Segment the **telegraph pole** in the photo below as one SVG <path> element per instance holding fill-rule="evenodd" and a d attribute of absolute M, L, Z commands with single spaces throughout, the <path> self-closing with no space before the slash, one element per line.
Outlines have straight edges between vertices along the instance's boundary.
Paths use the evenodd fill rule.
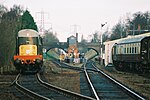
<path fill-rule="evenodd" d="M 77 33 L 79 28 L 80 28 L 80 25 L 77 25 L 75 24 L 70 26 L 73 27 L 73 34 L 76 34 Z M 71 32 L 71 29 L 70 30 Z"/>
<path fill-rule="evenodd" d="M 78 28 L 80 28 L 80 25 L 77 25 L 75 24 L 70 26 L 73 27 L 73 34 L 75 34 L 76 38 L 76 46 L 78 46 L 78 34 L 79 36 L 78 32 Z M 70 31 L 71 31 L 71 30 L 70 29 Z"/>
<path fill-rule="evenodd" d="M 43 16 L 47 14 L 49 18 L 49 13 L 43 11 L 43 10 L 40 12 L 36 12 L 36 18 L 38 14 L 40 15 L 40 19 L 39 32 L 42 37 L 44 35 L 45 25 L 45 16 Z"/>

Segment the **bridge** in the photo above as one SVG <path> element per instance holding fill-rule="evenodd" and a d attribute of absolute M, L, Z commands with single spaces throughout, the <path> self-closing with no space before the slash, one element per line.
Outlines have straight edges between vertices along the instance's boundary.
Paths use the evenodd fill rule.
<path fill-rule="evenodd" d="M 53 42 L 50 44 L 43 45 L 44 48 L 48 51 L 51 49 L 55 48 L 59 48 L 64 50 L 68 48 L 68 43 L 66 42 Z"/>
<path fill-rule="evenodd" d="M 79 52 L 80 51 L 85 52 L 90 49 L 93 49 L 99 53 L 100 49 L 100 43 L 78 43 Z M 48 52 L 49 50 L 54 48 L 58 48 L 62 49 L 66 51 L 68 48 L 68 43 L 66 42 L 53 42 L 53 43 L 46 45 L 44 45 L 44 48 L 47 49 Z"/>
<path fill-rule="evenodd" d="M 92 49 L 90 48 L 94 49 L 99 52 L 100 50 L 100 43 L 87 43 L 84 45 L 86 45 L 88 49 Z M 79 44 L 80 44 L 80 43 L 79 42 Z"/>

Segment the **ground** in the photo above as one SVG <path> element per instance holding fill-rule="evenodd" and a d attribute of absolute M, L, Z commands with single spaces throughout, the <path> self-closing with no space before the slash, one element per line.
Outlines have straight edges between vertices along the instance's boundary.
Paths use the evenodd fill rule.
<path fill-rule="evenodd" d="M 48 81 L 50 83 L 59 87 L 75 92 L 80 93 L 80 77 L 79 72 L 73 71 L 73 70 L 58 68 L 59 67 L 55 65 L 51 62 L 49 60 L 46 64 L 46 71 L 47 71 L 44 75 Z"/>
<path fill-rule="evenodd" d="M 0 75 L 0 100 L 17 100 L 15 96 L 14 97 L 13 93 L 9 92 L 11 91 L 11 86 L 10 86 L 13 81 L 14 80 L 16 75 Z"/>
<path fill-rule="evenodd" d="M 150 92 L 150 78 L 148 77 L 144 77 L 138 74 L 126 72 L 117 71 L 114 67 L 107 67 L 101 66 L 97 63 L 96 62 L 96 66 L 113 77 L 120 82 L 127 86 L 131 89 L 141 94 L 147 98 L 145 99 L 150 99 L 149 90 Z M 58 86 L 69 90 L 72 91 L 80 93 L 80 80 L 79 73 L 71 70 L 64 69 L 58 68 L 56 66 L 54 67 L 48 67 L 54 72 L 48 75 L 49 77 L 49 75 L 52 77 L 46 78 L 50 81 L 49 82 Z M 51 63 L 49 62 L 48 61 L 49 65 L 47 66 L 51 66 Z M 56 72 L 58 73 L 55 73 Z"/>
<path fill-rule="evenodd" d="M 47 80 L 52 84 L 65 89 L 75 92 L 80 93 L 80 77 L 79 72 L 78 72 L 68 69 L 59 68 L 54 64 L 50 61 L 46 61 L 45 63 L 46 69 L 45 68 L 46 73 L 44 75 Z M 150 79 L 148 76 L 147 78 L 137 74 L 130 73 L 117 71 L 114 67 L 104 67 L 100 66 L 98 63 L 95 65 L 122 83 L 126 85 L 130 88 L 145 96 L 148 99 L 150 99 L 149 90 L 150 92 Z M 16 76 L 16 74 L 14 75 L 0 75 L 0 100 L 14 100 L 18 99 L 10 92 L 11 86 L 10 88 L 11 81 L 12 83 Z"/>

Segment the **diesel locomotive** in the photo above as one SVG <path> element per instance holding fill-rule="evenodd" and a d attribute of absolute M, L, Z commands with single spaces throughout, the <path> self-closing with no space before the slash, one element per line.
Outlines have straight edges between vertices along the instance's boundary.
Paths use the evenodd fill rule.
<path fill-rule="evenodd" d="M 150 69 L 150 33 L 146 33 L 144 34 L 133 36 L 128 36 L 128 37 L 116 40 L 107 42 L 105 44 L 105 60 L 108 62 L 105 64 L 112 63 L 116 68 L 116 69 L 120 70 L 124 70 L 141 71 L 149 71 Z"/>
<path fill-rule="evenodd" d="M 40 37 L 38 32 L 34 30 L 30 29 L 22 29 L 24 30 L 20 30 L 17 35 L 16 42 L 16 54 L 14 56 L 14 64 L 17 70 L 26 71 L 36 70 L 40 70 L 43 64 L 42 46 L 42 38 Z"/>

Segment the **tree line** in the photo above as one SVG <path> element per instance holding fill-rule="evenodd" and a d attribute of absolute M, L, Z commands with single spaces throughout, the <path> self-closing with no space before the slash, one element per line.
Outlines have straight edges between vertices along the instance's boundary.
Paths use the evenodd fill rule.
<path fill-rule="evenodd" d="M 103 34 L 103 42 L 107 41 L 108 40 L 114 40 L 126 37 L 129 35 L 136 35 L 145 33 L 150 32 L 150 13 L 149 11 L 143 12 L 145 13 L 138 11 L 140 12 L 137 12 L 131 15 L 130 14 L 126 14 L 128 15 L 124 17 L 126 18 L 120 18 L 120 19 L 116 25 L 114 25 L 112 29 L 111 30 L 111 31 L 106 30 Z M 92 38 L 91 42 L 96 42 L 100 41 L 100 38 L 98 38 L 99 32 L 95 32 L 93 35 L 93 40 Z"/>

